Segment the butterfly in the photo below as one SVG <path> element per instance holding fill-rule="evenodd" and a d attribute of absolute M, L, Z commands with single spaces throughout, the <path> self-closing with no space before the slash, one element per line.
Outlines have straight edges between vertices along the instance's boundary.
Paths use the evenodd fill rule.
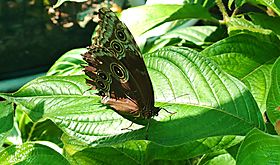
<path fill-rule="evenodd" d="M 155 106 L 154 93 L 151 80 L 139 49 L 131 33 L 124 23 L 120 21 L 114 12 L 106 8 L 101 8 L 99 11 L 99 27 L 93 40 L 93 44 L 89 47 L 87 52 L 82 55 L 84 60 L 87 62 L 87 66 L 84 66 L 84 73 L 90 78 L 85 80 L 92 88 L 98 90 L 97 96 L 98 95 L 102 97 L 102 103 L 110 106 L 111 108 L 124 117 L 130 119 L 134 118 L 139 119 L 149 119 L 157 115 L 161 108 Z"/>

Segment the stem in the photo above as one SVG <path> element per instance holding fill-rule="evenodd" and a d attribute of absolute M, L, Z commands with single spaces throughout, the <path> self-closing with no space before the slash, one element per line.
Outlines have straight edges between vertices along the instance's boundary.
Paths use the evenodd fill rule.
<path fill-rule="evenodd" d="M 216 3 L 223 16 L 223 20 L 224 22 L 228 22 L 229 21 L 229 17 L 226 11 L 224 4 L 223 4 L 222 0 L 215 0 Z"/>
<path fill-rule="evenodd" d="M 27 141 L 30 141 L 33 133 L 38 122 L 35 122 L 31 128 L 31 129 L 28 135 Z"/>
<path fill-rule="evenodd" d="M 205 154 L 201 157 L 200 158 L 196 164 L 200 164 L 201 160 L 206 157 L 206 154 Z"/>
<path fill-rule="evenodd" d="M 235 8 L 231 16 L 235 16 L 238 11 L 238 8 Z"/>
<path fill-rule="evenodd" d="M 23 130 L 23 125 L 25 121 L 25 116 L 27 115 L 23 112 L 21 113 L 23 113 L 19 120 L 19 130 L 23 131 L 21 130 Z"/>

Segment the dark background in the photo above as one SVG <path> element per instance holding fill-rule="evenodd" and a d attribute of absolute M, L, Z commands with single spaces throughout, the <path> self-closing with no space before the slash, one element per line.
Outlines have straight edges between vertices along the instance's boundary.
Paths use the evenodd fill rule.
<path fill-rule="evenodd" d="M 51 4 L 49 6 L 43 3 L 43 1 L 28 1 L 25 0 L 21 1 L 0 1 L 0 54 L 1 58 L 0 63 L 0 80 L 13 78 L 47 71 L 54 62 L 65 52 L 75 48 L 85 47 L 90 44 L 90 40 L 92 32 L 95 26 L 93 22 L 87 24 L 86 28 L 81 28 L 74 22 L 75 18 L 75 14 L 81 7 L 81 5 L 76 3 L 67 3 L 67 8 L 71 8 L 72 12 L 64 14 L 66 17 L 62 17 L 64 13 L 59 11 L 50 14 L 48 11 Z M 72 27 L 64 27 L 64 25 L 72 21 Z M 52 22 L 53 17 L 57 17 L 56 24 Z M 60 16 L 56 16 L 58 12 L 60 12 Z"/>

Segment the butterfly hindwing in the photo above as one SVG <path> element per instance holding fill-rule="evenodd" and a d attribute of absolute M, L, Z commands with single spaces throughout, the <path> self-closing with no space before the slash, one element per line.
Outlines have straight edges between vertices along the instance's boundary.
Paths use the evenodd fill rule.
<path fill-rule="evenodd" d="M 103 98 L 102 102 L 109 105 L 119 113 L 126 116 L 131 116 L 145 118 L 149 118 L 157 114 L 160 108 L 154 107 L 154 94 L 151 81 L 139 49 L 132 35 L 128 29 L 117 17 L 113 12 L 106 8 L 102 8 L 99 12 L 100 21 L 99 22 L 99 28 L 97 31 L 97 36 L 94 38 L 93 45 L 89 47 L 89 51 L 82 56 L 88 64 L 85 68 L 85 72 L 90 79 L 86 81 L 99 91 L 99 95 Z"/>

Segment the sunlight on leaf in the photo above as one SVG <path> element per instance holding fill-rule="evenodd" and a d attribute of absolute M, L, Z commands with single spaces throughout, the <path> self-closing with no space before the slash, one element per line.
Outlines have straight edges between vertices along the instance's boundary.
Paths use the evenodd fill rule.
<path fill-rule="evenodd" d="M 184 143 L 189 140 L 193 140 L 211 136 L 218 136 L 230 134 L 243 135 L 249 130 L 254 127 L 264 129 L 263 121 L 258 108 L 253 98 L 245 86 L 236 79 L 224 73 L 207 59 L 199 55 L 198 52 L 189 49 L 167 48 L 143 56 L 145 60 L 153 83 L 157 105 L 177 113 L 172 115 L 162 110 L 151 124 L 150 131 L 150 139 L 161 144 L 172 145 Z M 100 98 L 95 95 L 90 95 L 83 76 L 46 76 L 32 81 L 23 87 L 17 93 L 3 95 L 5 98 L 23 106 L 26 112 L 34 121 L 44 118 L 49 118 L 59 125 L 58 126 L 70 134 L 76 136 L 89 142 L 102 143 L 116 143 L 125 139 L 143 139 L 146 131 L 136 124 L 132 128 L 136 131 L 121 130 L 130 125 L 129 121 L 124 119 L 112 110 L 100 103 Z M 165 136 L 165 141 L 160 137 Z M 114 137 L 119 134 L 120 136 Z"/>
<path fill-rule="evenodd" d="M 234 157 L 225 150 L 221 150 L 216 152 L 215 152 L 208 154 L 207 154 L 201 158 L 200 163 L 200 164 L 209 165 L 213 164 L 220 165 L 234 165 L 236 164 L 235 159 Z"/>
<path fill-rule="evenodd" d="M 271 30 L 267 29 L 265 29 L 249 21 L 244 18 L 230 18 L 230 20 L 227 24 L 228 28 L 228 32 L 230 36 L 232 36 L 236 34 L 236 33 L 240 33 L 240 31 L 248 30 L 249 31 L 258 33 L 267 34 L 271 33 Z"/>
<path fill-rule="evenodd" d="M 266 99 L 269 88 L 270 80 L 270 70 L 274 62 L 279 55 L 280 50 L 279 47 L 280 42 L 278 38 L 273 35 L 265 35 L 258 33 L 249 32 L 245 33 L 240 33 L 224 39 L 210 46 L 201 52 L 203 55 L 210 58 L 216 62 L 223 70 L 232 75 L 236 77 L 246 84 L 250 90 L 257 101 L 263 113 L 266 109 Z"/>
<path fill-rule="evenodd" d="M 154 153 L 154 149 L 162 152 L 139 161 L 149 162 L 158 159 L 167 159 L 166 153 L 175 151 L 173 149 L 187 151 L 191 153 L 183 157 L 188 158 L 207 152 L 236 145 L 241 140 L 232 135 L 244 135 L 253 128 L 265 129 L 262 117 L 257 105 L 249 91 L 241 82 L 225 73 L 208 59 L 202 56 L 196 51 L 189 49 L 182 49 L 174 47 L 159 49 L 158 51 L 143 55 L 153 84 L 157 105 L 171 112 L 176 112 L 174 115 L 162 110 L 151 120 L 148 135 L 148 141 L 144 140 L 146 136 L 146 126 L 135 124 L 139 122 L 135 119 L 134 124 L 128 129 L 122 129 L 131 126 L 131 121 L 125 119 L 107 106 L 101 104 L 100 97 L 93 94 L 96 91 L 88 91 L 88 87 L 85 82 L 85 76 L 47 76 L 39 78 L 27 84 L 14 94 L 0 94 L 6 99 L 24 107 L 23 109 L 30 117 L 34 121 L 50 119 L 55 123 L 68 135 L 74 137 L 80 141 L 88 145 L 101 147 L 118 148 L 117 144 L 126 149 L 127 154 L 135 154 L 130 149 L 137 150 L 137 155 L 149 152 Z M 177 159 L 178 154 L 174 155 L 169 155 L 170 159 Z M 140 144 L 144 144 L 143 149 L 138 152 Z M 190 152 L 193 146 L 196 146 L 197 150 Z M 130 146 L 129 140 L 135 147 Z M 92 151 L 87 149 L 85 152 Z"/>
<path fill-rule="evenodd" d="M 131 8 L 128 9 L 123 11 L 121 15 L 121 19 L 128 27 L 131 31 L 134 36 L 138 36 L 143 33 L 149 30 L 166 22 L 167 22 L 175 20 L 192 18 L 207 19 L 213 19 L 207 10 L 207 9 L 198 4 L 173 5 L 162 5 L 156 4 L 158 5 L 148 5 Z"/>
<path fill-rule="evenodd" d="M 88 0 L 58 0 L 54 6 L 52 7 L 57 8 L 58 7 L 65 2 L 69 1 L 72 2 L 85 2 Z"/>
<path fill-rule="evenodd" d="M 15 146 L 15 145 L 8 147 L 2 151 L 0 153 L 0 160 L 1 164 L 48 164 L 50 163 L 59 165 L 62 164 L 69 164 L 69 162 L 60 154 L 51 148 L 47 146 L 41 144 L 29 142 L 30 143 L 25 143 L 22 145 Z"/>
<path fill-rule="evenodd" d="M 157 39 L 153 45 L 153 47 L 149 49 L 149 52 L 152 52 L 165 46 L 171 41 L 175 39 L 179 40 L 180 44 L 182 44 L 185 42 L 191 42 L 197 45 L 209 44 L 211 43 L 207 42 L 207 38 L 218 28 L 214 26 L 189 26 L 191 27 L 187 27 L 177 28 L 166 33 L 162 35 Z"/>
<path fill-rule="evenodd" d="M 94 146 L 98 145 L 99 148 L 91 148 L 80 151 L 75 159 L 79 160 L 83 158 L 83 155 L 89 156 L 88 153 L 97 152 L 106 150 L 108 154 L 129 155 L 133 157 L 139 155 L 138 159 L 131 161 L 144 162 L 150 162 L 156 159 L 178 159 L 179 157 L 187 159 L 203 153 L 223 148 L 232 146 L 238 143 L 240 139 L 230 135 L 244 135 L 251 129 L 256 127 L 264 130 L 264 127 L 261 115 L 252 97 L 246 88 L 237 80 L 223 73 L 207 59 L 199 55 L 199 53 L 189 49 L 165 48 L 153 53 L 146 54 L 144 57 L 154 86 L 157 105 L 161 106 L 169 111 L 178 113 L 172 115 L 162 110 L 152 121 L 149 130 L 149 141 L 145 141 L 146 128 L 140 125 L 134 124 L 129 128 L 133 130 L 122 130 L 132 123 L 125 119 L 107 107 L 101 104 L 99 97 L 86 92 L 87 87 L 84 81 L 84 76 L 48 76 L 36 79 L 25 86 L 17 92 L 11 95 L 4 95 L 5 99 L 12 100 L 25 108 L 25 112 L 35 121 L 41 119 L 48 118 L 55 122 L 65 133 L 89 145 Z M 174 152 L 174 150 L 181 150 L 180 154 L 165 154 Z M 148 153 L 149 157 L 145 158 L 141 155 Z M 129 157 L 123 158 L 130 164 Z M 144 150 L 139 150 L 140 145 Z M 197 146 L 194 151 L 192 146 Z M 161 152 L 153 152 L 156 150 Z"/>

